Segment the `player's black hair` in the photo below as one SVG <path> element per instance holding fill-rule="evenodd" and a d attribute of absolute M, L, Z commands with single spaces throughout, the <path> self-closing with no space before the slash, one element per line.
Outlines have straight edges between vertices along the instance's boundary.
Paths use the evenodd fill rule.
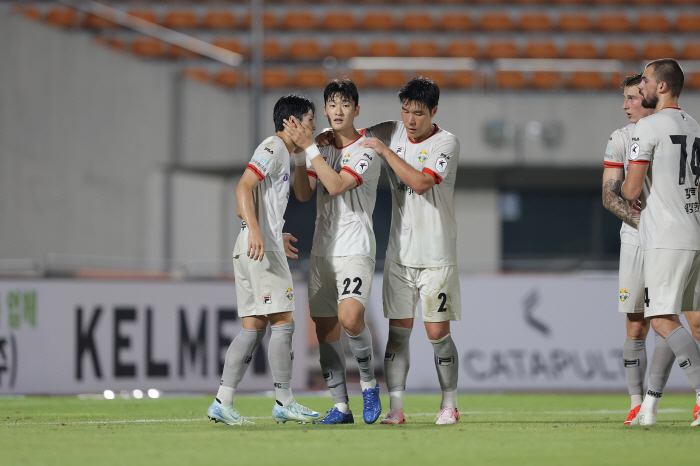
<path fill-rule="evenodd" d="M 412 103 L 422 104 L 431 112 L 438 104 L 440 92 L 438 85 L 427 77 L 419 76 L 414 78 L 402 87 L 398 94 L 399 101 L 404 105 Z"/>
<path fill-rule="evenodd" d="M 276 103 L 273 112 L 273 119 L 276 132 L 284 131 L 283 119 L 287 119 L 291 116 L 296 117 L 300 122 L 303 118 L 303 116 L 311 110 L 315 113 L 315 106 L 313 102 L 305 96 L 296 94 L 291 94 L 281 97 Z"/>
<path fill-rule="evenodd" d="M 669 91 L 672 97 L 678 97 L 683 89 L 684 81 L 684 74 L 682 69 L 676 60 L 669 58 L 665 58 L 652 61 L 647 64 L 646 67 L 653 66 L 653 74 L 657 82 L 666 82 L 669 88 Z"/>
<path fill-rule="evenodd" d="M 630 87 L 635 87 L 641 83 L 642 79 L 642 74 L 640 73 L 641 74 L 636 74 L 629 76 L 626 77 L 622 82 L 620 86 L 620 88 L 624 91 L 625 88 Z"/>
<path fill-rule="evenodd" d="M 344 100 L 354 103 L 355 106 L 359 105 L 359 96 L 357 88 L 354 82 L 348 78 L 343 76 L 343 77 L 332 79 L 326 86 L 324 90 L 324 103 L 336 97 L 339 97 Z"/>

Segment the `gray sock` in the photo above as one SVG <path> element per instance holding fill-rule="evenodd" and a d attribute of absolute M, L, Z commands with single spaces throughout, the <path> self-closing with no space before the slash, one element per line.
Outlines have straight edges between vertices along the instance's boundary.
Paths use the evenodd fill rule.
<path fill-rule="evenodd" d="M 254 330 L 248 330 L 242 328 L 239 333 L 230 344 L 226 354 L 223 372 L 221 380 L 221 385 L 236 388 L 242 379 L 249 366 L 254 351 L 266 333 L 266 329 Z"/>
<path fill-rule="evenodd" d="M 410 355 L 409 340 L 412 330 L 411 328 L 405 328 L 390 326 L 384 362 L 385 374 L 387 387 L 389 392 L 402 390 L 405 390 L 406 379 L 410 364 Z"/>
<path fill-rule="evenodd" d="M 435 365 L 437 370 L 440 386 L 443 391 L 453 391 L 457 389 L 459 363 L 457 350 L 450 333 L 438 340 L 430 340 L 433 346 L 435 357 Z"/>
<path fill-rule="evenodd" d="M 348 335 L 348 340 L 350 348 L 357 362 L 360 373 L 361 381 L 368 382 L 375 379 L 372 357 L 373 352 L 372 337 L 369 329 L 366 324 L 365 327 L 361 333 L 355 337 Z"/>
<path fill-rule="evenodd" d="M 665 340 L 676 356 L 676 360 L 686 376 L 690 381 L 696 392 L 700 392 L 700 351 L 694 339 L 685 328 L 681 326 L 674 330 Z"/>
<path fill-rule="evenodd" d="M 345 357 L 341 341 L 339 341 L 319 345 L 320 359 L 320 363 L 324 379 L 331 393 L 334 403 L 348 403 L 348 398 L 346 382 L 346 374 Z"/>
<path fill-rule="evenodd" d="M 292 337 L 295 326 L 294 321 L 289 323 L 273 326 L 271 328 L 271 336 L 269 341 L 268 354 L 268 359 L 270 364 L 276 395 L 276 401 L 284 407 L 294 401 L 291 389 L 292 372 L 294 355 L 292 348 Z"/>
<path fill-rule="evenodd" d="M 648 387 L 647 393 L 658 398 L 662 394 L 668 380 L 675 358 L 673 352 L 664 339 L 655 333 L 655 348 L 653 352 L 650 367 Z"/>
<path fill-rule="evenodd" d="M 647 356 L 645 340 L 632 340 L 626 336 L 623 347 L 623 356 L 624 368 L 627 381 L 628 389 L 630 395 L 643 395 L 643 387 L 647 366 Z"/>

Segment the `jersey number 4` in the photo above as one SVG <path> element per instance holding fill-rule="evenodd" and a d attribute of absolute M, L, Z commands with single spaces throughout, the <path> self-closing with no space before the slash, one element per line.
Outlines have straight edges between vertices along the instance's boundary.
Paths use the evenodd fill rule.
<path fill-rule="evenodd" d="M 360 290 L 362 285 L 362 281 L 358 276 L 351 281 L 357 283 L 357 284 L 352 293 L 357 295 L 361 295 L 361 291 Z M 349 290 L 351 283 L 350 277 L 343 280 L 344 287 L 345 285 L 342 295 L 346 295 L 351 293 Z"/>
<path fill-rule="evenodd" d="M 684 185 L 686 177 L 687 145 L 687 135 L 671 135 L 670 137 L 673 144 L 680 145 L 680 160 L 679 181 L 679 185 Z M 691 163 L 690 163 L 692 174 L 696 176 L 694 183 L 697 187 L 700 180 L 700 138 L 695 138 L 692 146 Z"/>

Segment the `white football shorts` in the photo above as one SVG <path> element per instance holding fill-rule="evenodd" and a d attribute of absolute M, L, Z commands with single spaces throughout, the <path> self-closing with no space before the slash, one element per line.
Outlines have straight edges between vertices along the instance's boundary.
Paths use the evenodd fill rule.
<path fill-rule="evenodd" d="M 283 251 L 265 252 L 262 261 L 250 259 L 245 253 L 234 257 L 233 261 L 238 307 L 238 313 L 240 317 L 261 316 L 278 313 L 294 311 L 293 290 L 292 278 L 286 257 Z"/>
<path fill-rule="evenodd" d="M 461 321 L 461 296 L 458 273 L 456 266 L 450 266 L 430 268 L 416 268 L 403 266 L 387 259 L 385 261 L 382 292 L 384 314 L 387 319 L 402 319 L 418 317 L 417 304 L 420 297 L 422 304 L 422 316 L 424 322 Z"/>
<path fill-rule="evenodd" d="M 622 242 L 620 248 L 619 277 L 619 297 L 618 311 L 624 313 L 644 313 L 644 291 L 645 293 L 643 266 L 643 251 L 640 246 Z"/>
<path fill-rule="evenodd" d="M 374 273 L 375 265 L 374 261 L 365 255 L 356 255 L 337 257 L 325 257 L 312 255 L 310 259 L 308 294 L 310 313 L 311 317 L 336 317 L 338 313 L 338 303 L 347 298 L 354 298 L 366 307 L 370 295 Z"/>
<path fill-rule="evenodd" d="M 645 318 L 666 315 L 678 315 L 683 312 L 700 310 L 700 251 L 664 249 L 649 249 L 644 251 L 644 275 L 646 287 L 645 302 Z"/>

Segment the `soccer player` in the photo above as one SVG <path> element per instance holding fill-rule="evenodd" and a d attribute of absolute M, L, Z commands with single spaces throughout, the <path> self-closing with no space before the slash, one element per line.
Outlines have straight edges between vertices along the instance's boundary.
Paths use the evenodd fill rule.
<path fill-rule="evenodd" d="M 294 310 L 292 278 L 285 254 L 293 258 L 295 249 L 289 245 L 289 240 L 296 240 L 283 235 L 284 214 L 289 196 L 290 154 L 299 149 L 284 132 L 283 119 L 295 116 L 313 129 L 315 106 L 308 98 L 297 95 L 287 95 L 277 101 L 273 113 L 276 135 L 265 139 L 256 149 L 236 189 L 238 214 L 244 221 L 233 251 L 234 272 L 239 314 L 242 318 L 242 328 L 228 348 L 219 389 L 215 400 L 207 410 L 208 419 L 232 425 L 254 424 L 246 419 L 233 407 L 234 394 L 248 367 L 255 349 L 265 335 L 268 322 L 271 326 L 268 354 L 276 395 L 272 416 L 277 423 L 286 421 L 309 422 L 319 419 L 319 414 L 295 402 L 291 388 L 293 359 L 292 338 L 294 323 L 292 314 Z"/>
<path fill-rule="evenodd" d="M 661 59 L 650 62 L 645 68 L 639 87 L 643 107 L 654 109 L 654 114 L 638 121 L 633 132 L 628 158 L 630 162 L 628 173 L 621 190 L 623 197 L 632 203 L 640 198 L 642 207 L 639 224 L 640 240 L 644 253 L 645 317 L 650 318 L 653 330 L 664 339 L 673 352 L 682 370 L 700 397 L 700 350 L 697 342 L 680 323 L 679 314 L 684 311 L 692 329 L 700 308 L 700 206 L 698 202 L 698 184 L 700 180 L 700 127 L 692 117 L 678 107 L 678 99 L 683 87 L 684 75 L 678 63 L 672 59 Z M 634 423 L 649 425 L 656 424 L 656 411 L 659 399 L 647 394 Z M 700 426 L 700 419 L 691 424 Z"/>
<path fill-rule="evenodd" d="M 340 338 L 341 325 L 347 334 L 350 348 L 359 367 L 363 400 L 363 418 L 366 423 L 374 423 L 381 413 L 378 384 L 374 376 L 372 335 L 364 320 L 365 308 L 369 298 L 374 273 L 376 248 L 372 217 L 381 165 L 378 157 L 374 150 L 358 147 L 364 136 L 354 127 L 354 118 L 359 115 L 358 92 L 354 83 L 347 78 L 333 79 L 324 90 L 324 114 L 328 119 L 333 132 L 333 143 L 319 150 L 313 139 L 312 128 L 292 117 L 284 125 L 295 144 L 305 149 L 305 154 L 294 154 L 296 164 L 294 186 L 296 198 L 303 202 L 310 199 L 314 190 L 318 190 L 316 225 L 311 252 L 308 290 L 310 313 L 316 327 L 322 372 L 335 404 L 320 424 L 345 424 L 354 422 L 347 395 L 345 357 Z"/>
<path fill-rule="evenodd" d="M 457 137 L 432 123 L 438 109 L 439 87 L 426 77 L 416 77 L 402 87 L 398 95 L 401 106 L 402 121 L 387 121 L 366 129 L 367 138 L 360 146 L 373 149 L 390 165 L 389 177 L 392 194 L 392 222 L 384 269 L 382 294 L 384 314 L 389 320 L 389 333 L 385 355 L 385 374 L 390 397 L 390 408 L 381 424 L 404 424 L 403 398 L 410 361 L 409 342 L 419 298 L 422 302 L 422 318 L 434 350 L 438 378 L 442 391 L 441 409 L 436 417 L 436 424 L 455 424 L 460 419 L 457 405 L 458 353 L 450 332 L 450 321 L 461 320 L 461 296 L 456 261 L 457 228 L 454 209 L 453 197 L 460 147 Z"/>
<path fill-rule="evenodd" d="M 643 387 L 647 366 L 647 355 L 645 343 L 649 329 L 649 321 L 644 318 L 644 297 L 643 254 L 640 247 L 638 230 L 639 214 L 637 208 L 633 210 L 625 200 L 620 197 L 620 190 L 627 169 L 631 135 L 636 123 L 642 118 L 651 115 L 653 111 L 642 106 L 638 85 L 641 81 L 641 74 L 626 77 L 621 86 L 623 93 L 623 109 L 631 123 L 625 127 L 614 131 L 609 138 L 604 157 L 603 188 L 603 206 L 623 221 L 620 233 L 619 303 L 618 310 L 626 314 L 626 336 L 623 348 L 623 359 L 628 388 L 631 399 L 631 409 L 624 424 L 629 425 L 637 415 L 642 403 Z M 670 373 L 674 359 L 673 353 L 663 339 L 656 334 L 655 346 L 650 369 L 648 390 L 660 397 Z"/>

